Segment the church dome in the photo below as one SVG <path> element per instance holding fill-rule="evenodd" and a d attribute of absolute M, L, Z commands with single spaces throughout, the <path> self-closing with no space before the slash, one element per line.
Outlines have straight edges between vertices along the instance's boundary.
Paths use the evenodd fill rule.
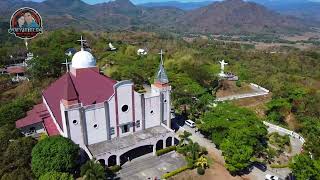
<path fill-rule="evenodd" d="M 82 50 L 76 53 L 75 53 L 72 59 L 72 67 L 76 69 L 86 68 L 95 67 L 96 67 L 96 61 L 92 54 L 91 53 L 87 51 Z"/>

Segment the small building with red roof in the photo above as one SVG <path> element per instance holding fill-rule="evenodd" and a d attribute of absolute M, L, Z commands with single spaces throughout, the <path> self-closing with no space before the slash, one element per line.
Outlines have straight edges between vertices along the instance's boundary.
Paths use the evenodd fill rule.
<path fill-rule="evenodd" d="M 21 119 L 16 122 L 16 127 L 20 129 L 25 135 L 35 134 L 45 132 L 50 136 L 55 135 L 60 135 L 70 139 L 75 143 L 85 150 L 90 158 L 95 158 L 104 162 L 108 165 L 121 164 L 128 160 L 126 153 L 134 149 L 148 146 L 153 149 L 154 155 L 160 143 L 164 149 L 164 145 L 173 146 L 174 134 L 171 128 L 171 115 L 170 96 L 171 88 L 164 67 L 161 54 L 161 63 L 156 76 L 155 82 L 151 87 L 151 92 L 142 94 L 135 91 L 133 83 L 129 80 L 123 81 L 117 81 L 101 74 L 96 66 L 96 61 L 92 54 L 82 49 L 73 56 L 70 70 L 49 86 L 43 90 L 42 95 L 43 102 L 27 113 L 27 117 Z"/>

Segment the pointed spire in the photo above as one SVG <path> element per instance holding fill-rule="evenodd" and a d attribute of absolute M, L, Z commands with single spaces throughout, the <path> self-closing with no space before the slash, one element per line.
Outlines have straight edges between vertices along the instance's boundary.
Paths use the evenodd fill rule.
<path fill-rule="evenodd" d="M 76 41 L 79 41 L 81 44 L 81 51 L 84 51 L 84 42 L 86 42 L 86 40 L 84 40 L 82 35 L 81 34 L 81 39 Z"/>
<path fill-rule="evenodd" d="M 163 53 L 162 48 L 159 54 L 161 55 L 161 60 L 160 64 L 159 69 L 156 75 L 155 82 L 162 84 L 166 84 L 170 82 L 169 81 L 166 73 L 164 67 L 163 57 Z"/>

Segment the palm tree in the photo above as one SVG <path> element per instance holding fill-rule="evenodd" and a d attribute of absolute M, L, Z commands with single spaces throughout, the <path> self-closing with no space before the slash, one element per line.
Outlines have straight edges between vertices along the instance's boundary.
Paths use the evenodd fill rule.
<path fill-rule="evenodd" d="M 198 143 L 194 143 L 192 142 L 188 145 L 187 152 L 188 150 L 188 155 L 191 159 L 193 163 L 194 164 L 197 159 L 198 159 L 200 151 L 200 145 Z"/>
<path fill-rule="evenodd" d="M 95 160 L 89 160 L 91 161 L 87 161 L 81 168 L 81 173 L 80 175 L 86 180 L 102 180 L 106 179 L 105 169 L 104 168 L 100 163 L 96 163 Z"/>
<path fill-rule="evenodd" d="M 179 136 L 180 139 L 179 146 L 182 146 L 187 144 L 193 141 L 190 139 L 190 137 L 192 134 L 190 132 L 184 131 L 182 135 L 181 133 Z"/>
<path fill-rule="evenodd" d="M 197 167 L 202 167 L 203 169 L 208 166 L 208 162 L 207 158 L 203 157 L 205 156 L 200 156 L 202 157 L 198 158 L 195 164 Z"/>

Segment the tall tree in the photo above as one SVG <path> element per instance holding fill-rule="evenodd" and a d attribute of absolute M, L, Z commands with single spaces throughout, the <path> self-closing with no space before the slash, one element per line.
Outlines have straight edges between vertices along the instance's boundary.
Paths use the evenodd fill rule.
<path fill-rule="evenodd" d="M 292 160 L 289 166 L 292 170 L 294 175 L 296 176 L 298 180 L 302 180 L 311 179 L 309 180 L 316 179 L 320 179 L 320 161 L 318 160 L 312 160 L 309 155 L 305 154 L 299 154 L 301 155 L 296 155 Z"/>
<path fill-rule="evenodd" d="M 41 176 L 47 172 L 53 171 L 62 172 L 68 172 L 72 173 L 72 172 L 76 166 L 76 160 L 79 154 L 79 146 L 73 143 L 72 140 L 65 138 L 61 136 L 56 136 L 52 137 L 48 137 L 38 142 L 32 151 L 32 170 L 37 177 Z"/>

